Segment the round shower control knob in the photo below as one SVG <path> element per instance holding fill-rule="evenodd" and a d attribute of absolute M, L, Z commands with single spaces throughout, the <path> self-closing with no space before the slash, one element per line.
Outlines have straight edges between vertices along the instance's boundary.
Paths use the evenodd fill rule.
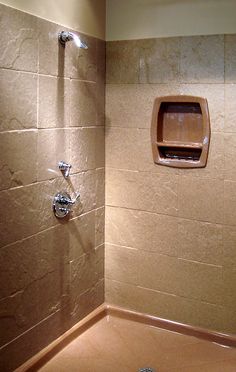
<path fill-rule="evenodd" d="M 63 218 L 67 216 L 72 210 L 72 207 L 80 197 L 80 193 L 76 193 L 76 195 L 75 199 L 71 199 L 70 195 L 66 192 L 64 191 L 59 193 L 58 193 L 54 196 L 53 205 L 53 209 L 54 213 L 57 218 Z"/>

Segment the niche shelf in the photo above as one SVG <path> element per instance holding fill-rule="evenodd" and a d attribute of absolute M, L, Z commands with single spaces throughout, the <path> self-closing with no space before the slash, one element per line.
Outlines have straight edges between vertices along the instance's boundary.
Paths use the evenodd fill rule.
<path fill-rule="evenodd" d="M 151 136 L 154 163 L 171 167 L 188 168 L 205 167 L 207 162 L 210 138 L 210 123 L 207 100 L 201 97 L 178 95 L 180 96 L 173 96 L 157 97 L 154 102 L 151 129 Z"/>

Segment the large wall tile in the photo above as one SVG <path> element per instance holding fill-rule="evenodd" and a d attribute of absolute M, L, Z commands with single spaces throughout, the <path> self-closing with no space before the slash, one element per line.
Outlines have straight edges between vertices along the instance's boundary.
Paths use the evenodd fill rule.
<path fill-rule="evenodd" d="M 205 222 L 194 221 L 183 219 L 179 219 L 178 226 L 178 257 L 188 260 L 215 265 L 222 265 L 223 253 L 223 226 L 221 225 L 213 224 Z"/>
<path fill-rule="evenodd" d="M 225 267 L 226 266 L 236 267 L 236 252 L 235 248 L 236 244 L 236 228 L 233 226 L 223 226 L 223 252 L 222 263 Z"/>
<path fill-rule="evenodd" d="M 106 81 L 108 84 L 112 83 L 116 84 L 125 83 L 134 84 L 139 82 L 140 54 L 138 47 L 139 45 L 138 41 L 124 41 L 106 42 Z"/>
<path fill-rule="evenodd" d="M 0 87 L 1 85 L 0 94 L 0 131 L 15 130 L 34 128 L 37 126 L 37 76 L 33 74 L 24 73 L 8 70 L 0 70 Z"/>
<path fill-rule="evenodd" d="M 122 282 L 136 285 L 138 284 L 139 264 L 137 249 L 124 247 L 108 244 L 106 244 L 105 257 L 105 277 L 109 279 L 117 280 Z"/>
<path fill-rule="evenodd" d="M 0 4 L 0 33 L 2 36 L 1 46 L 0 67 L 17 70 L 32 72 L 37 72 L 38 66 L 38 37 L 37 18 L 28 14 Z"/>
<path fill-rule="evenodd" d="M 150 128 L 152 117 L 152 112 L 154 100 L 158 96 L 171 95 L 180 94 L 180 88 L 178 85 L 164 84 L 155 84 L 151 85 L 145 84 L 120 84 L 108 84 L 106 87 L 106 125 L 108 126 L 132 127 L 139 128 Z"/>
<path fill-rule="evenodd" d="M 105 238 L 105 207 L 101 207 L 101 208 L 96 209 L 95 214 L 95 246 L 100 246 L 98 245 L 104 244 Z"/>
<path fill-rule="evenodd" d="M 178 202 L 179 215 L 180 217 L 209 222 L 218 223 L 223 223 L 223 181 L 211 179 L 203 179 L 190 177 L 180 176 L 179 179 Z"/>
<path fill-rule="evenodd" d="M 198 84 L 196 81 L 196 84 L 181 84 L 181 94 L 197 96 L 200 96 L 207 99 L 210 119 L 211 130 L 214 132 L 220 132 L 224 130 L 224 84 Z"/>
<path fill-rule="evenodd" d="M 10 132 L 0 133 L 0 146 L 1 150 L 0 167 L 0 189 L 7 189 L 13 187 L 25 185 L 36 181 L 37 165 L 36 157 L 37 139 L 37 134 L 35 130 L 26 131 Z"/>
<path fill-rule="evenodd" d="M 139 83 L 162 83 L 179 82 L 180 78 L 179 72 L 180 56 L 180 38 L 174 37 L 176 38 L 162 38 L 158 39 L 138 40 L 138 47 L 140 51 L 140 62 Z"/>
<path fill-rule="evenodd" d="M 70 84 L 69 79 L 58 78 L 49 76 L 39 76 L 39 99 L 38 128 L 49 128 L 56 127 L 62 128 L 70 125 Z"/>
<path fill-rule="evenodd" d="M 107 185 L 106 190 L 106 204 L 110 206 L 116 206 L 134 209 L 139 209 L 152 212 L 156 212 L 164 214 L 169 214 L 175 216 L 177 213 L 177 176 L 172 177 L 164 175 L 152 174 L 141 172 L 124 171 L 111 169 L 107 169 L 106 178 Z"/>
<path fill-rule="evenodd" d="M 236 133 L 236 123 L 235 125 L 236 119 L 236 84 L 225 84 L 225 126 L 224 130 L 225 132 L 229 132 Z"/>
<path fill-rule="evenodd" d="M 178 256 L 178 219 L 174 217 L 156 214 L 140 211 L 106 206 L 106 234 L 105 238 L 106 242 L 118 245 L 136 248 L 141 250 L 162 253 L 171 256 Z"/>
<path fill-rule="evenodd" d="M 225 167 L 224 172 L 224 179 L 227 180 L 232 181 L 236 181 L 236 171 L 235 166 L 236 146 L 236 136 L 231 133 L 226 133 L 224 136 L 224 163 Z"/>
<path fill-rule="evenodd" d="M 224 184 L 224 207 L 223 211 L 224 217 L 224 223 L 228 225 L 236 225 L 236 182 L 229 181 L 225 181 Z"/>
<path fill-rule="evenodd" d="M 225 82 L 230 83 L 236 83 L 236 35 L 225 35 Z"/>
<path fill-rule="evenodd" d="M 95 126 L 97 118 L 96 107 L 96 83 L 84 82 L 77 80 L 72 80 L 70 90 L 71 94 L 70 99 L 70 126 Z"/>
<path fill-rule="evenodd" d="M 59 129 L 49 129 L 45 130 L 41 129 L 38 131 L 37 152 L 37 180 L 40 181 L 50 179 L 57 177 L 62 176 L 62 174 L 58 167 L 59 161 L 69 162 L 70 158 L 70 146 L 69 130 Z"/>
<path fill-rule="evenodd" d="M 211 36 L 204 36 L 182 37 L 181 40 L 181 51 L 180 66 L 181 80 L 182 82 L 199 83 L 224 83 L 224 36 L 218 35 L 213 35 Z"/>

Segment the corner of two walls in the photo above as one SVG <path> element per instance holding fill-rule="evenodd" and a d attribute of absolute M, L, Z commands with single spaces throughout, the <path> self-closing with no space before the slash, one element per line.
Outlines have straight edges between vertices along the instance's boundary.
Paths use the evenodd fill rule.
<path fill-rule="evenodd" d="M 6 371 L 13 369 L 36 353 L 59 336 L 104 301 L 104 117 L 105 42 L 98 39 L 81 34 L 81 38 L 88 44 L 89 50 L 77 49 L 73 43 L 68 43 L 65 48 L 58 45 L 58 33 L 63 27 L 0 4 L 0 30 L 2 37 L 0 63 L 0 146 L 1 150 L 0 171 L 0 235 L 0 369 Z M 72 217 L 65 223 L 56 219 L 52 210 L 52 202 L 55 194 L 66 189 L 71 195 L 78 190 L 81 195 L 81 203 L 75 207 Z M 57 166 L 60 159 L 72 164 L 71 175 L 69 179 L 64 179 Z"/>
<path fill-rule="evenodd" d="M 234 285 L 236 278 L 236 174 L 235 166 L 236 146 L 236 126 L 235 122 L 236 100 L 236 34 L 203 36 L 159 38 L 123 41 L 111 41 L 106 44 L 106 195 L 106 251 L 105 255 L 106 301 L 123 307 L 204 328 L 231 333 L 236 333 L 235 321 L 236 295 Z M 183 94 L 206 97 L 208 101 L 211 123 L 211 137 L 209 158 L 206 168 L 187 170 L 154 165 L 152 155 L 150 139 L 150 126 L 154 98 L 158 96 Z"/>

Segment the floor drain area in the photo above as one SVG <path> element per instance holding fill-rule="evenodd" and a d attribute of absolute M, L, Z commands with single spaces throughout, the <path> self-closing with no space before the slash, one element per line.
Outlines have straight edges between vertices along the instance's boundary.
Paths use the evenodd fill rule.
<path fill-rule="evenodd" d="M 138 372 L 156 372 L 153 368 L 147 367 L 143 368 L 140 368 Z"/>

